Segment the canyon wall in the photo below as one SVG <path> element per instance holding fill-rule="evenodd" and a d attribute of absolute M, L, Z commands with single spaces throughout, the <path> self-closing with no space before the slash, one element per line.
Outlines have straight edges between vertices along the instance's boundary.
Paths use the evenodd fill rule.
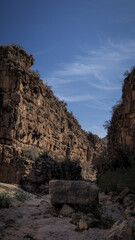
<path fill-rule="evenodd" d="M 57 162 L 61 162 L 68 159 L 71 161 L 78 161 L 82 168 L 82 175 L 84 178 L 94 180 L 96 176 L 96 174 L 92 167 L 92 159 L 101 151 L 104 144 L 98 137 L 92 134 L 89 134 L 82 130 L 78 122 L 71 113 L 68 112 L 65 103 L 61 101 L 54 95 L 49 86 L 44 85 L 37 72 L 32 71 L 30 68 L 34 61 L 33 56 L 28 54 L 18 46 L 13 45 L 11 46 L 1 46 L 0 49 L 0 181 L 14 183 L 18 183 L 23 180 L 27 179 L 31 172 L 33 180 L 37 174 L 39 179 L 41 175 L 43 175 L 41 166 L 45 160 L 39 156 L 47 154 L 47 156 Z"/>
<path fill-rule="evenodd" d="M 130 72 L 132 73 L 127 73 L 127 76 L 124 81 L 122 92 L 122 98 L 120 102 L 113 108 L 113 113 L 109 128 L 108 129 L 108 147 L 110 152 L 115 152 L 115 150 L 120 149 L 123 151 L 128 151 L 134 158 L 135 156 L 135 68 Z"/>

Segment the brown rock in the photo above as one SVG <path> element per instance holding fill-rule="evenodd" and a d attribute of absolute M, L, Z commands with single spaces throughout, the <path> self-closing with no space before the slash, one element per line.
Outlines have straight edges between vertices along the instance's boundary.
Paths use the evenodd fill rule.
<path fill-rule="evenodd" d="M 124 210 L 122 205 L 118 203 L 116 203 L 108 202 L 108 203 L 104 205 L 104 203 L 101 208 L 103 213 L 102 212 L 101 218 L 103 219 L 107 219 L 113 222 L 117 222 L 119 220 L 123 220 L 124 218 L 123 214 Z"/>
<path fill-rule="evenodd" d="M 125 208 L 125 216 L 127 219 L 133 217 L 135 217 L 135 195 L 133 194 L 128 194 L 123 200 L 123 205 Z"/>
<path fill-rule="evenodd" d="M 131 192 L 129 188 L 127 186 L 119 195 L 113 198 L 114 201 L 117 202 L 123 203 L 122 202 L 123 200 L 125 196 L 126 196 Z"/>
<path fill-rule="evenodd" d="M 70 222 L 74 224 L 78 224 L 78 223 L 83 216 L 85 216 L 85 214 L 81 212 L 77 212 L 73 213 L 71 218 L 70 221 Z"/>
<path fill-rule="evenodd" d="M 85 230 L 89 230 L 87 229 L 92 228 L 96 227 L 99 222 L 100 221 L 95 218 L 91 216 L 84 216 L 79 220 L 78 225 L 78 230 L 82 231 Z"/>
<path fill-rule="evenodd" d="M 66 204 L 65 203 L 62 207 L 61 212 L 60 210 L 60 215 L 67 217 L 71 217 L 72 215 L 75 211 L 73 208 Z"/>
<path fill-rule="evenodd" d="M 110 231 L 110 232 L 108 240 L 131 240 L 131 238 L 132 232 L 128 224 L 129 223 L 125 221 L 121 222 L 119 221 L 115 223 L 112 227 Z"/>
<path fill-rule="evenodd" d="M 124 198 L 123 203 L 124 207 L 129 207 L 134 208 L 135 206 L 135 194 L 129 194 Z"/>
<path fill-rule="evenodd" d="M 114 152 L 119 148 L 120 149 L 125 152 L 125 150 L 130 152 L 130 157 L 135 157 L 135 146 L 134 142 L 135 138 L 135 79 L 135 68 L 132 70 L 125 79 L 124 82 L 122 90 L 122 99 L 114 108 L 110 126 L 108 130 L 108 143 L 109 151 L 113 153 Z"/>
<path fill-rule="evenodd" d="M 94 180 L 96 177 L 96 173 L 93 169 L 92 163 L 92 159 L 101 151 L 104 144 L 98 137 L 92 134 L 88 134 L 82 130 L 78 122 L 71 113 L 68 112 L 65 103 L 60 101 L 54 95 L 49 86 L 44 85 L 37 72 L 32 71 L 30 68 L 34 61 L 33 57 L 16 45 L 10 46 L 1 46 L 0 49 L 0 163 L 1 167 L 0 176 L 0 181 L 16 183 L 26 179 L 31 183 L 35 181 L 41 184 L 46 181 L 46 173 L 42 170 L 44 160 L 41 162 L 39 156 L 46 152 L 54 161 L 59 162 L 69 159 L 72 161 L 79 160 L 82 168 L 82 176 L 85 178 Z"/>
<path fill-rule="evenodd" d="M 90 183 L 92 182 L 80 181 L 71 181 L 57 180 L 53 180 L 49 182 L 49 191 L 51 199 L 52 204 L 74 204 L 78 205 L 85 204 L 89 204 L 89 205 L 94 203 L 97 202 L 99 189 L 96 184 Z"/>

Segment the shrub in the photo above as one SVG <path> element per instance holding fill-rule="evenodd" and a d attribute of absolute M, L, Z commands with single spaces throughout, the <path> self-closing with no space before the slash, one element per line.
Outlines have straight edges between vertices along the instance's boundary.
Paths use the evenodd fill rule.
<path fill-rule="evenodd" d="M 124 76 L 127 77 L 128 77 L 130 73 L 129 72 L 127 69 L 124 73 Z"/>
<path fill-rule="evenodd" d="M 66 107 L 67 105 L 68 104 L 64 101 L 60 101 L 60 102 L 62 105 L 62 106 Z"/>
<path fill-rule="evenodd" d="M 105 121 L 103 125 L 104 129 L 107 130 L 108 130 L 109 126 L 110 128 L 111 122 L 110 120 L 107 121 Z"/>
<path fill-rule="evenodd" d="M 109 167 L 110 169 L 110 162 L 108 152 L 106 148 L 100 153 L 102 154 L 98 155 L 94 160 L 93 158 L 93 164 L 94 168 L 98 171 L 98 174 L 102 174 L 107 170 L 108 170 Z"/>
<path fill-rule="evenodd" d="M 108 149 L 105 148 L 101 153 L 101 154 L 96 157 L 93 161 L 93 165 L 96 170 L 97 170 L 99 174 L 102 174 L 108 170 L 112 170 L 113 171 L 117 169 L 127 169 L 131 167 L 134 163 L 134 159 L 130 156 L 130 152 L 127 150 L 123 150 L 119 148 L 115 149 L 115 151 L 110 153 L 109 154 Z"/>
<path fill-rule="evenodd" d="M 108 133 L 111 131 L 113 134 L 116 130 L 115 119 L 117 119 L 117 118 L 120 114 L 121 110 L 123 106 L 123 103 L 121 98 L 112 108 L 112 115 L 111 120 L 105 121 L 103 125 L 103 126 L 107 132 Z"/>
<path fill-rule="evenodd" d="M 107 193 L 111 191 L 113 191 L 119 193 L 124 189 L 127 187 L 132 191 L 135 191 L 135 184 L 134 186 L 135 180 L 135 163 L 131 168 L 125 169 L 121 169 L 119 168 L 115 170 L 109 170 L 103 174 L 98 176 L 98 180 L 99 186 L 101 191 L 103 191 Z"/>
<path fill-rule="evenodd" d="M 4 191 L 0 193 L 0 208 L 8 208 L 12 206 L 12 197 L 8 194 L 10 193 L 8 193 Z"/>
<path fill-rule="evenodd" d="M 35 73 L 35 77 L 39 78 L 40 80 L 40 74 L 38 70 L 36 70 Z"/>
<path fill-rule="evenodd" d="M 118 148 L 113 152 L 113 154 L 111 156 L 112 160 L 111 161 L 111 168 L 115 170 L 119 168 L 124 169 L 124 168 L 126 169 L 132 166 L 132 162 L 133 162 L 132 158 L 130 157 L 130 153 L 129 151 Z"/>
<path fill-rule="evenodd" d="M 24 202 L 30 198 L 30 194 L 20 189 L 16 190 L 15 194 L 14 194 L 16 199 L 21 202 Z"/>
<path fill-rule="evenodd" d="M 26 158 L 28 158 L 35 161 L 36 160 L 38 160 L 40 156 L 40 154 L 37 148 L 24 148 L 23 151 L 23 156 Z"/>

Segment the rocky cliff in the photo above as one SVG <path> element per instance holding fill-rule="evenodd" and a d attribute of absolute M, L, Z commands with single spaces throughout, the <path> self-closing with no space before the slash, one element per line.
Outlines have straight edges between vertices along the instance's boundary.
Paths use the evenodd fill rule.
<path fill-rule="evenodd" d="M 134 158 L 135 156 L 135 68 L 133 68 L 131 72 L 132 73 L 127 74 L 127 76 L 124 81 L 122 92 L 122 98 L 120 102 L 113 108 L 113 113 L 109 128 L 108 129 L 108 143 L 109 151 L 113 152 L 118 148 L 122 150 L 130 152 L 130 153 Z"/>
<path fill-rule="evenodd" d="M 82 176 L 88 179 L 95 179 L 95 173 L 92 169 L 91 160 L 101 151 L 103 143 L 96 135 L 89 134 L 82 130 L 77 120 L 73 117 L 72 113 L 68 113 L 65 102 L 60 101 L 54 95 L 49 86 L 44 85 L 37 72 L 32 71 L 30 68 L 34 61 L 33 57 L 16 45 L 10 46 L 1 46 L 0 49 L 0 181 L 18 183 L 22 180 L 25 180 L 32 173 L 32 177 L 34 180 L 36 174 L 42 183 L 41 177 L 45 162 L 43 158 L 40 158 L 41 155 L 47 156 L 54 161 L 59 162 L 66 160 L 75 161 L 79 161 L 82 168 Z"/>

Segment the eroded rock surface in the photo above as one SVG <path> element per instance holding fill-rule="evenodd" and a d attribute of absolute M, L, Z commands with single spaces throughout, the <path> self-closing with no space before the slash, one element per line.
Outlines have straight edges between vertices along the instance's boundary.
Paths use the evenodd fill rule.
<path fill-rule="evenodd" d="M 113 114 L 108 132 L 108 145 L 109 149 L 112 153 L 116 151 L 118 148 L 124 151 L 129 151 L 131 156 L 135 157 L 135 143 L 134 145 L 135 139 L 135 69 L 134 67 L 130 74 L 125 78 L 122 91 L 122 98 L 120 102 L 114 108 Z"/>
<path fill-rule="evenodd" d="M 60 162 L 69 159 L 73 161 L 79 160 L 82 168 L 82 176 L 87 179 L 95 180 L 96 173 L 93 169 L 91 161 L 101 150 L 104 144 L 98 137 L 92 134 L 89 134 L 82 130 L 77 120 L 67 111 L 66 104 L 55 97 L 49 86 L 44 85 L 37 72 L 32 71 L 30 68 L 34 61 L 33 57 L 16 45 L 10 46 L 1 46 L 0 49 L 0 169 L 0 180 L 4 182 L 17 183 L 28 178 L 31 181 L 36 178 L 36 181 L 41 184 L 45 175 L 43 167 L 44 158 L 40 156 L 45 153 L 52 159 L 52 167 L 53 165 L 53 161 Z"/>

